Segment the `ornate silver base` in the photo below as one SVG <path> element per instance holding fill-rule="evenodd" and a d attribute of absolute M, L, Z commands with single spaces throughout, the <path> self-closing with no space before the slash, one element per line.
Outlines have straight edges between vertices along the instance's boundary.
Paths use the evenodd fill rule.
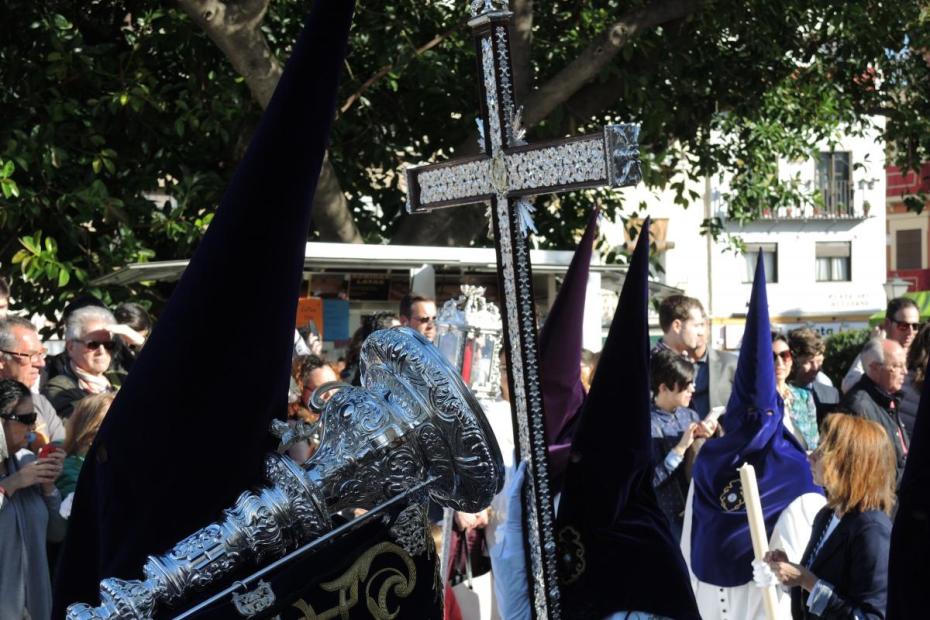
<path fill-rule="evenodd" d="M 164 555 L 150 556 L 143 569 L 144 580 L 105 579 L 101 583 L 101 604 L 96 608 L 82 602 L 69 606 L 68 620 L 141 619 L 151 617 L 159 605 L 177 605 L 190 594 L 216 584 L 247 563 L 277 558 L 332 529 L 331 515 L 348 507 L 371 508 L 416 486 L 431 476 L 438 478 L 429 493 L 440 504 L 472 513 L 487 506 L 503 484 L 503 469 L 499 450 L 479 405 L 455 372 L 424 337 L 406 327 L 375 332 L 362 348 L 362 388 L 347 387 L 334 394 L 323 409 L 323 435 L 320 449 L 301 467 L 278 454 L 268 454 L 265 463 L 266 488 L 241 494 L 233 507 L 224 511 L 224 518 L 187 537 Z"/>
<path fill-rule="evenodd" d="M 285 457 L 270 453 L 265 459 L 265 477 L 270 485 L 256 492 L 246 492 L 240 495 L 233 507 L 225 511 L 223 520 L 205 527 L 182 541 L 164 555 L 150 556 L 143 569 L 145 579 L 140 581 L 109 578 L 101 581 L 101 605 L 95 608 L 83 603 L 70 605 L 67 616 L 69 620 L 84 620 L 152 617 L 158 604 L 176 604 L 193 590 L 202 590 L 249 562 L 258 562 L 284 554 L 300 544 L 330 530 L 332 524 L 323 499 L 315 488 L 308 484 L 301 468 Z"/>

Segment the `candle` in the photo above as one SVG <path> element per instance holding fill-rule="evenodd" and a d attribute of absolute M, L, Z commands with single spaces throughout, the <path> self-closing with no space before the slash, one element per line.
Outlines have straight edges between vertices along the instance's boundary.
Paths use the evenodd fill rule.
<path fill-rule="evenodd" d="M 768 541 L 755 471 L 752 465 L 745 463 L 739 470 L 743 496 L 755 558 L 761 561 L 768 550 Z M 762 588 L 762 595 L 767 620 L 777 620 L 776 610 L 777 606 L 776 592 L 774 586 Z"/>

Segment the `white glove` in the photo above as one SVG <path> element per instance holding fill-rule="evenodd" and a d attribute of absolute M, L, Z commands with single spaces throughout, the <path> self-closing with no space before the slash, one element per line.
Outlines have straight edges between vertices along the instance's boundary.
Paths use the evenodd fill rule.
<path fill-rule="evenodd" d="M 753 574 L 753 579 L 757 587 L 762 588 L 781 585 L 780 584 L 779 580 L 766 562 L 761 560 L 752 560 Z"/>

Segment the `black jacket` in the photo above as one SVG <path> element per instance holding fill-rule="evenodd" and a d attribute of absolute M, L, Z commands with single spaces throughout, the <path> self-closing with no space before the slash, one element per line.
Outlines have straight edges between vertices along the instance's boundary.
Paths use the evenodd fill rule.
<path fill-rule="evenodd" d="M 830 584 L 833 592 L 822 615 L 814 616 L 806 607 L 809 593 L 796 586 L 791 592 L 792 615 L 795 620 L 819 618 L 836 620 L 858 618 L 873 620 L 884 620 L 887 599 L 888 561 L 892 522 L 884 512 L 873 510 L 865 512 L 851 512 L 845 515 L 815 557 L 810 569 L 818 578 Z M 824 507 L 814 519 L 811 538 L 800 562 L 806 565 L 813 551 L 832 518 L 833 512 L 830 507 Z"/>
<path fill-rule="evenodd" d="M 817 422 L 819 427 L 825 417 L 829 414 L 837 411 L 841 400 L 841 396 L 839 390 L 835 387 L 814 381 L 808 388 L 812 393 L 816 408 Z"/>
<path fill-rule="evenodd" d="M 843 402 L 844 408 L 853 414 L 879 423 L 886 431 L 895 450 L 897 470 L 897 482 L 900 483 L 905 464 L 907 447 L 909 443 L 909 437 L 900 419 L 898 412 L 898 401 L 896 396 L 890 395 L 873 382 L 868 376 L 863 376 L 846 395 Z"/>

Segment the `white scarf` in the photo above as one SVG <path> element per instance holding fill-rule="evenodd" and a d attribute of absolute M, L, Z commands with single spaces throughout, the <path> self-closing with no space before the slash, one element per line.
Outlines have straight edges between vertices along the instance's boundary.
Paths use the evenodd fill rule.
<path fill-rule="evenodd" d="M 97 394 L 111 391 L 112 389 L 109 379 L 104 375 L 94 375 L 85 371 L 71 361 L 70 365 L 73 372 L 78 380 L 79 387 L 90 394 Z"/>

